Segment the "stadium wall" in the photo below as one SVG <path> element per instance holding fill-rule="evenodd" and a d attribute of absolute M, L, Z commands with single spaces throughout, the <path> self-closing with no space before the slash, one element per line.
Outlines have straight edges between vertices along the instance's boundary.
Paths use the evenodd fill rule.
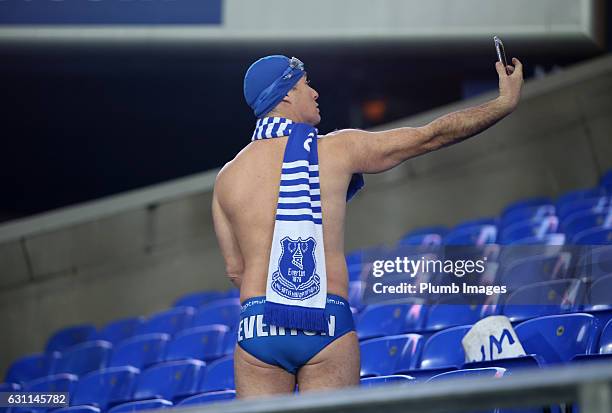
<path fill-rule="evenodd" d="M 215 239 L 210 216 L 211 190 L 216 171 L 211 171 L 188 178 L 0 225 L 0 324 L 3 330 L 0 346 L 0 372 L 18 356 L 43 350 L 46 338 L 57 329 L 71 324 L 92 322 L 100 326 L 113 319 L 136 315 L 145 315 L 166 308 L 180 295 L 195 290 L 229 288 Z M 564 191 L 594 185 L 601 173 L 612 166 L 612 116 L 612 57 L 603 57 L 541 79 L 527 82 L 522 103 L 515 113 L 490 130 L 467 142 L 412 160 L 388 173 L 366 177 L 367 189 L 350 204 L 347 221 L 347 249 L 395 241 L 406 231 L 417 226 L 436 224 L 452 225 L 465 219 L 498 214 L 504 205 L 519 198 L 540 195 L 554 196 Z M 494 95 L 486 95 L 460 102 L 388 125 L 382 128 L 421 125 L 442 114 L 476 104 Z"/>

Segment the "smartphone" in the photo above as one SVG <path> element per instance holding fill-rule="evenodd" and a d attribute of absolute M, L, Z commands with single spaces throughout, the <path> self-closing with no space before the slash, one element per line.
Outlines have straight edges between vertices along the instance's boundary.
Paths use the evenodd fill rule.
<path fill-rule="evenodd" d="M 507 74 L 510 75 L 509 71 L 508 70 L 508 65 L 505 52 L 504 46 L 502 41 L 498 36 L 494 36 L 494 38 L 493 38 L 498 58 L 499 61 L 503 64 Z"/>

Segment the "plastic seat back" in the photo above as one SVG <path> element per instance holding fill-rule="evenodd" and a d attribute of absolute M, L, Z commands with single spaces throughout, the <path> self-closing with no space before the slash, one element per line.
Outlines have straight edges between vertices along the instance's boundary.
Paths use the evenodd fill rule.
<path fill-rule="evenodd" d="M 173 406 L 172 402 L 167 400 L 158 398 L 149 400 L 129 402 L 114 407 L 107 412 L 110 413 L 127 413 L 146 410 L 152 410 L 163 409 L 168 408 Z"/>
<path fill-rule="evenodd" d="M 184 360 L 161 363 L 142 371 L 139 375 L 133 397 L 136 400 L 156 398 L 160 398 L 168 400 L 173 400 L 195 394 L 202 375 L 204 373 L 205 363 L 199 360 Z"/>
<path fill-rule="evenodd" d="M 191 359 L 198 359 L 206 361 L 214 360 L 223 356 L 225 352 L 226 336 L 229 332 L 229 328 L 224 325 L 210 325 L 187 329 L 176 335 L 174 339 L 170 341 L 167 347 L 165 359 L 168 361 L 172 360 Z"/>
<path fill-rule="evenodd" d="M 56 351 L 62 351 L 77 344 L 96 339 L 96 328 L 91 324 L 84 324 L 82 325 L 77 325 L 64 328 L 57 331 L 51 335 L 47 342 L 45 351 L 48 353 Z"/>
<path fill-rule="evenodd" d="M 417 334 L 404 334 L 399 335 L 370 339 L 360 343 L 361 357 L 361 377 L 388 375 L 395 373 L 398 369 L 399 361 L 413 369 L 418 362 L 423 340 L 422 336 Z"/>
<path fill-rule="evenodd" d="M 228 356 L 210 363 L 206 368 L 206 372 L 198 390 L 201 392 L 205 392 L 227 390 L 235 389 L 234 376 L 234 357 Z"/>
<path fill-rule="evenodd" d="M 460 368 L 465 361 L 465 353 L 461 341 L 472 326 L 457 326 L 439 332 L 431 336 L 424 344 L 420 361 L 418 368 L 423 369 L 434 369 L 452 367 Z"/>
<path fill-rule="evenodd" d="M 129 401 L 131 400 L 139 373 L 139 369 L 129 366 L 112 367 L 93 372 L 79 379 L 76 389 L 71 401 L 72 405 L 94 405 L 105 411 L 110 406 Z"/>
<path fill-rule="evenodd" d="M 122 341 L 132 337 L 138 328 L 144 323 L 144 317 L 132 317 L 115 321 L 108 324 L 99 332 L 97 337 L 98 339 L 108 341 L 115 345 Z"/>
<path fill-rule="evenodd" d="M 6 382 L 24 383 L 51 374 L 53 365 L 59 356 L 58 352 L 52 353 L 42 353 L 25 356 L 14 361 L 9 367 L 6 374 L 5 379 Z"/>
<path fill-rule="evenodd" d="M 75 345 L 63 352 L 55 364 L 54 373 L 71 373 L 79 376 L 106 367 L 110 358 L 112 347 L 112 343 L 102 340 L 96 340 Z"/>
<path fill-rule="evenodd" d="M 194 316 L 192 323 L 192 327 L 208 325 L 220 324 L 228 326 L 231 330 L 235 330 L 239 321 L 241 306 L 238 298 L 230 298 L 228 299 L 218 300 L 211 304 L 201 307 Z"/>
<path fill-rule="evenodd" d="M 509 318 L 511 322 L 516 322 L 547 315 L 558 314 L 577 310 L 584 299 L 584 285 L 580 280 L 574 279 L 567 279 L 535 283 L 518 289 L 509 295 L 506 300 L 502 310 L 502 314 Z"/>
<path fill-rule="evenodd" d="M 422 330 L 424 320 L 425 308 L 422 304 L 389 304 L 385 305 L 375 305 L 369 306 L 363 310 L 358 319 L 357 326 L 357 334 L 360 340 L 384 336 L 395 335 L 410 332 L 417 332 Z"/>
<path fill-rule="evenodd" d="M 164 358 L 167 344 L 171 338 L 168 334 L 156 333 L 135 336 L 122 342 L 114 348 L 108 367 L 124 366 L 129 365 L 139 369 L 143 369 L 153 364 L 161 362 Z"/>
<path fill-rule="evenodd" d="M 581 354 L 594 354 L 597 350 L 597 338 L 599 334 L 599 325 L 597 319 L 590 314 L 576 313 L 541 317 L 526 321 L 518 325 L 515 329 L 517 335 L 527 354 L 535 354 L 541 357 L 545 363 L 552 364 L 570 361 L 575 356 Z"/>
<path fill-rule="evenodd" d="M 175 307 L 152 315 L 141 325 L 136 330 L 135 335 L 158 333 L 162 333 L 172 335 L 185 328 L 189 327 L 195 310 L 193 307 Z"/>
<path fill-rule="evenodd" d="M 415 383 L 416 381 L 413 377 L 405 375 L 385 375 L 387 376 L 370 377 L 362 378 L 360 381 L 360 385 L 363 387 L 371 387 L 389 384 L 402 384 Z"/>

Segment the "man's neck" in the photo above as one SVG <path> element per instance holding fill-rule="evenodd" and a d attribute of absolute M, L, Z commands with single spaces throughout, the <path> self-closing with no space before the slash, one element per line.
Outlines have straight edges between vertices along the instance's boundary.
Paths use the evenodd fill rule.
<path fill-rule="evenodd" d="M 282 112 L 282 111 L 273 111 L 269 113 L 264 117 L 279 117 L 284 118 L 290 120 L 295 123 L 299 123 L 300 121 L 297 116 L 294 115 L 294 114 Z"/>

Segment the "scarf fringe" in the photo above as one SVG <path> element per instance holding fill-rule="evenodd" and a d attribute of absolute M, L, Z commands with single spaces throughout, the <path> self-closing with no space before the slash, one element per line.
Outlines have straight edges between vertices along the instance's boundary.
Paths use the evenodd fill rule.
<path fill-rule="evenodd" d="M 287 305 L 266 301 L 264 308 L 264 314 L 263 319 L 266 324 L 271 325 L 282 326 L 287 328 L 310 331 L 321 332 L 328 332 L 328 324 L 324 308 L 311 308 Z"/>

